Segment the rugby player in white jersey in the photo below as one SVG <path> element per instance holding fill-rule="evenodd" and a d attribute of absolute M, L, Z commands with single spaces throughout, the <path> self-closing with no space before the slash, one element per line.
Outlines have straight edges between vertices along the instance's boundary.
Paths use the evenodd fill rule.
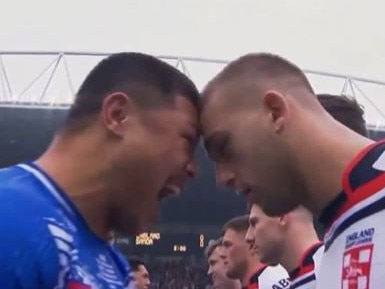
<path fill-rule="evenodd" d="M 258 253 L 262 262 L 275 264 L 280 263 L 288 272 L 290 277 L 291 289 L 315 289 L 324 248 L 323 243 L 319 241 L 316 231 L 313 224 L 313 217 L 309 211 L 301 206 L 286 214 L 276 217 L 271 217 L 265 214 L 259 205 L 255 204 L 251 204 L 249 219 L 249 228 L 246 237 L 247 241 Z M 323 107 L 336 119 L 353 130 L 362 135 L 367 135 L 367 131 L 363 117 L 364 111 L 355 100 L 344 96 L 325 94 L 317 96 Z"/>
<path fill-rule="evenodd" d="M 227 222 L 223 227 L 222 252 L 225 262 L 227 276 L 232 279 L 240 280 L 243 289 L 282 289 L 289 288 L 288 274 L 280 265 L 274 266 L 268 266 L 260 262 L 256 251 L 251 249 L 245 238 L 248 227 L 248 215 L 236 217 Z"/>
<path fill-rule="evenodd" d="M 319 240 L 313 225 L 313 218 L 311 214 L 308 210 L 301 206 L 279 217 L 271 217 L 265 214 L 258 204 L 251 205 L 249 220 L 249 228 L 246 236 L 246 240 L 250 245 L 251 249 L 257 252 L 261 262 L 272 264 L 279 264 L 283 266 L 289 274 L 290 286 L 291 289 L 314 289 L 316 285 L 316 274 L 318 270 L 323 252 L 323 244 Z"/>
<path fill-rule="evenodd" d="M 325 247 L 317 287 L 350 289 L 357 288 L 382 288 L 385 283 L 385 254 L 381 247 L 385 240 L 385 232 L 382 228 L 382 223 L 385 217 L 385 142 L 375 142 L 358 134 L 335 120 L 321 105 L 304 73 L 294 64 L 276 55 L 260 53 L 246 55 L 230 63 L 207 85 L 202 94 L 203 102 L 201 121 L 207 151 L 216 164 L 217 183 L 237 190 L 260 205 L 268 215 L 278 216 L 287 213 L 302 204 L 314 214 L 326 226 Z"/>
<path fill-rule="evenodd" d="M 208 264 L 208 268 L 207 275 L 211 278 L 212 284 L 212 289 L 241 289 L 241 284 L 239 280 L 235 279 L 231 279 L 227 277 L 226 272 L 225 259 L 222 253 L 222 238 L 217 238 L 219 239 L 210 241 L 208 245 L 205 250 L 205 256 L 207 260 Z"/>

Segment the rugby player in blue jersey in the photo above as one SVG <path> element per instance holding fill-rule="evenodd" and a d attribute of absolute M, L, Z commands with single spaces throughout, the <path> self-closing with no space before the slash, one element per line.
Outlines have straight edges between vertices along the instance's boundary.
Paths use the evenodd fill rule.
<path fill-rule="evenodd" d="M 114 230 L 126 234 L 135 235 L 156 218 L 158 201 L 164 197 L 179 193 L 188 179 L 194 176 L 196 170 L 193 156 L 198 137 L 197 112 L 199 95 L 195 86 L 187 77 L 170 65 L 151 56 L 138 53 L 119 53 L 102 60 L 88 75 L 82 84 L 69 111 L 67 119 L 44 154 L 34 162 L 17 165 L 0 170 L 0 287 L 10 289 L 108 289 L 119 289 L 128 287 L 128 266 L 121 256 L 108 243 L 108 235 Z"/>

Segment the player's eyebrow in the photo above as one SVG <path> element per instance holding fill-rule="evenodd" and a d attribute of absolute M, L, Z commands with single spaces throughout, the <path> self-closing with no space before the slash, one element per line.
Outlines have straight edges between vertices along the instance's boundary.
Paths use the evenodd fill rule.
<path fill-rule="evenodd" d="M 194 139 L 194 144 L 197 144 L 199 141 L 201 134 L 201 129 L 200 125 L 194 123 L 190 123 L 191 128 L 192 126 L 192 131 L 194 132 L 192 132 Z"/>
<path fill-rule="evenodd" d="M 228 132 L 224 131 L 216 131 L 212 133 L 211 133 L 206 136 L 204 136 L 204 144 L 205 148 L 210 156 L 212 156 L 216 154 L 218 150 L 218 148 L 227 143 L 229 139 L 229 135 Z"/>

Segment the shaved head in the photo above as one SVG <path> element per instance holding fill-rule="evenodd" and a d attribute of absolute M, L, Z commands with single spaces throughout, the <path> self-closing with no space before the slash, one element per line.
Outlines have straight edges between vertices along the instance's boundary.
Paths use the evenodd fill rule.
<path fill-rule="evenodd" d="M 362 146 L 370 142 L 342 125 L 323 108 L 306 77 L 299 67 L 277 55 L 259 53 L 245 55 L 233 61 L 208 83 L 202 94 L 203 102 L 200 119 L 206 149 L 210 157 L 215 162 L 217 184 L 240 192 L 261 206 L 268 215 L 277 216 L 290 212 L 302 204 L 316 214 L 332 199 L 335 193 L 328 193 L 339 191 L 341 183 L 339 177 L 345 163 L 353 157 Z M 345 139 L 352 139 L 352 143 L 346 143 Z"/>
<path fill-rule="evenodd" d="M 240 105 L 246 101 L 242 96 L 247 96 L 256 99 L 256 96 L 260 95 L 269 90 L 279 90 L 284 93 L 290 91 L 301 91 L 314 94 L 312 87 L 304 74 L 296 65 L 285 59 L 276 55 L 265 53 L 259 53 L 255 54 L 250 54 L 243 56 L 232 62 L 221 71 L 215 78 L 210 81 L 202 93 L 203 99 L 203 107 L 212 95 L 219 94 L 223 95 L 226 90 L 225 96 L 234 95 L 232 90 L 237 90 L 237 98 L 224 98 L 232 105 Z"/>
<path fill-rule="evenodd" d="M 249 196 L 253 195 L 255 202 L 259 204 L 271 215 L 279 215 L 293 210 L 306 200 L 305 189 L 306 184 L 300 175 L 301 168 L 297 167 L 298 149 L 303 138 L 298 136 L 306 134 L 314 128 L 315 118 L 322 119 L 319 124 L 323 126 L 332 119 L 328 113 L 322 107 L 304 73 L 295 65 L 279 56 L 265 53 L 245 55 L 227 65 L 221 72 L 208 83 L 202 94 L 201 126 L 207 152 L 216 165 L 216 172 L 217 184 L 237 190 Z"/>

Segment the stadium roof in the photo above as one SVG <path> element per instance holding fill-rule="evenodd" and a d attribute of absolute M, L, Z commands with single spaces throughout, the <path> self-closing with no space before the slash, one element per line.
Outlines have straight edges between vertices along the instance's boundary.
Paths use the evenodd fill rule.
<path fill-rule="evenodd" d="M 96 63 L 110 53 L 104 52 L 47 51 L 0 51 L 0 105 L 5 106 L 50 107 L 67 107 L 72 103 L 75 93 L 85 76 Z M 365 117 L 370 127 L 376 129 L 383 129 L 385 125 L 385 81 L 369 79 L 352 75 L 332 73 L 304 68 L 306 73 L 317 93 L 343 94 L 356 98 L 358 102 L 365 107 Z M 229 60 L 189 57 L 167 56 L 157 56 L 173 65 L 192 78 L 198 88 L 202 88 L 206 82 L 224 67 Z"/>

